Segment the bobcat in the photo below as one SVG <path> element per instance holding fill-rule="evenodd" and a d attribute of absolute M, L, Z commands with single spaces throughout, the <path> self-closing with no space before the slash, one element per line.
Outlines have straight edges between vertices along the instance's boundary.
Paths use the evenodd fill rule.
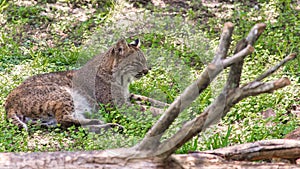
<path fill-rule="evenodd" d="M 130 105 L 130 95 L 128 87 L 133 80 L 141 77 L 148 73 L 145 56 L 139 48 L 140 41 L 136 40 L 132 43 L 128 44 L 124 39 L 121 39 L 106 52 L 95 57 L 78 70 L 73 70 L 36 75 L 31 77 L 26 80 L 9 94 L 5 103 L 5 109 L 7 114 L 7 118 L 12 119 L 13 123 L 21 128 L 27 129 L 28 122 L 46 127 L 55 126 L 58 124 L 65 128 L 73 125 L 78 126 L 85 126 L 92 131 L 96 132 L 103 128 L 120 125 L 110 123 L 104 124 L 101 120 L 95 119 L 89 119 L 85 117 L 85 112 L 95 112 L 99 110 L 98 103 L 109 104 L 118 106 L 123 105 Z"/>

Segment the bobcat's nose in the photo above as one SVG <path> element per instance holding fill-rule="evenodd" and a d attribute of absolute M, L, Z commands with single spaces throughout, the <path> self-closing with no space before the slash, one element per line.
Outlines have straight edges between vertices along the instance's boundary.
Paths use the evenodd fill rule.
<path fill-rule="evenodd" d="M 148 69 L 146 69 L 148 68 L 144 69 L 134 76 L 137 78 L 140 78 L 148 73 Z"/>
<path fill-rule="evenodd" d="M 143 69 L 142 73 L 145 75 L 148 73 L 148 69 Z"/>

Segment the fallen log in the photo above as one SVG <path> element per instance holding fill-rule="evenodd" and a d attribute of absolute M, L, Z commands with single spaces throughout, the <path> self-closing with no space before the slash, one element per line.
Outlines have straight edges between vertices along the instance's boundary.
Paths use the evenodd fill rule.
<path fill-rule="evenodd" d="M 167 158 L 151 157 L 140 157 L 138 154 L 143 152 L 134 152 L 135 150 L 131 148 L 127 149 L 121 149 L 98 151 L 61 152 L 48 152 L 26 153 L 0 153 L 0 164 L 1 168 L 29 168 L 33 169 L 42 168 L 46 169 L 55 168 L 73 169 L 74 168 L 84 169 L 97 168 L 109 168 L 113 169 L 124 168 L 136 169 L 145 168 L 170 168 L 174 169 L 207 168 L 222 168 L 260 168 L 264 169 L 275 168 L 300 168 L 300 166 L 278 162 L 273 163 L 261 162 L 249 162 L 254 161 L 278 158 L 283 159 L 291 159 L 300 157 L 300 141 L 296 140 L 278 139 L 273 140 L 265 140 L 252 143 L 248 143 L 214 150 L 199 152 L 195 152 L 187 154 L 172 155 Z"/>

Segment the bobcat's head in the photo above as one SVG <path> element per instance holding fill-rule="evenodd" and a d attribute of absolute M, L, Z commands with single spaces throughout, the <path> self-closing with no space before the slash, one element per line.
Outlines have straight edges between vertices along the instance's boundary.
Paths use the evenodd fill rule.
<path fill-rule="evenodd" d="M 139 50 L 140 42 L 138 39 L 129 44 L 123 39 L 121 39 L 111 48 L 110 53 L 111 51 L 111 56 L 114 57 L 114 61 L 112 66 L 112 70 L 113 76 L 118 82 L 121 85 L 127 85 L 132 81 L 137 78 L 139 78 L 143 76 L 148 73 L 148 68 L 146 63 L 146 59 L 144 55 L 140 49 Z"/>

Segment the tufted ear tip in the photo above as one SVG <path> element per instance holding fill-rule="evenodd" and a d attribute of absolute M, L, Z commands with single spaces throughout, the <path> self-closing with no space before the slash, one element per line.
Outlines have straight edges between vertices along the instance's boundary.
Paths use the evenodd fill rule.
<path fill-rule="evenodd" d="M 123 38 L 122 38 L 118 40 L 116 44 L 117 46 L 126 45 L 127 45 L 127 43 L 125 39 Z"/>
<path fill-rule="evenodd" d="M 130 43 L 129 44 L 135 47 L 139 48 L 141 44 L 140 40 L 138 39 L 135 40 Z"/>

